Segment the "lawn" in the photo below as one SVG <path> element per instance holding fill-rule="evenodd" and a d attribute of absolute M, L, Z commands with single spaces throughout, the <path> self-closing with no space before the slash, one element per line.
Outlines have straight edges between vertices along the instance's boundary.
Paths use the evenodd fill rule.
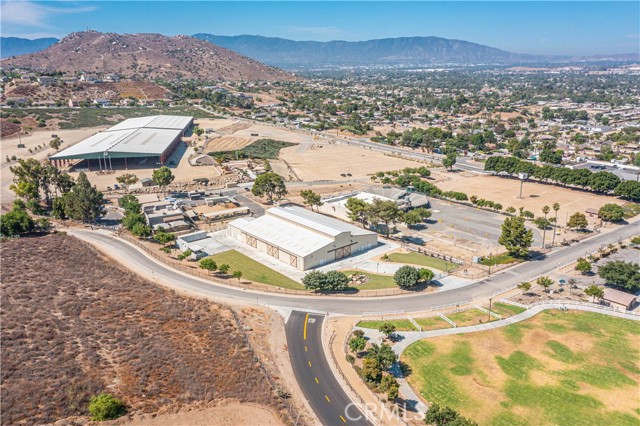
<path fill-rule="evenodd" d="M 390 261 L 394 262 L 418 265 L 443 271 L 451 270 L 457 265 L 451 262 L 447 262 L 441 259 L 435 258 L 417 253 L 412 252 L 410 253 L 393 253 L 389 255 Z"/>
<path fill-rule="evenodd" d="M 532 425 L 630 426 L 640 424 L 640 395 L 638 388 L 640 381 L 640 329 L 637 322 L 589 312 L 563 312 L 554 310 L 543 312 L 530 319 L 516 324 L 485 332 L 438 337 L 414 343 L 403 353 L 402 360 L 408 363 L 413 372 L 408 378 L 410 385 L 428 401 L 447 405 L 480 424 L 493 426 Z"/>
<path fill-rule="evenodd" d="M 470 309 L 464 311 L 452 314 L 445 314 L 448 318 L 455 322 L 458 327 L 469 326 L 487 322 L 490 320 L 493 321 L 498 319 L 492 316 L 489 319 L 489 314 L 481 311 L 477 309 Z"/>
<path fill-rule="evenodd" d="M 397 287 L 393 276 L 383 275 L 366 272 L 362 271 L 350 270 L 341 271 L 349 276 L 353 274 L 358 274 L 367 276 L 369 278 L 367 282 L 363 285 L 353 286 L 359 290 L 370 290 L 392 288 Z"/>
<path fill-rule="evenodd" d="M 235 250 L 230 250 L 211 256 L 215 261 L 217 265 L 226 264 L 230 265 L 229 273 L 238 270 L 242 272 L 242 279 L 245 279 L 256 282 L 290 289 L 303 290 L 303 285 L 272 269 L 254 260 Z"/>
<path fill-rule="evenodd" d="M 517 262 L 521 262 L 521 260 L 511 256 L 507 253 L 503 253 L 495 256 L 492 256 L 489 260 L 489 257 L 484 257 L 479 263 L 486 266 L 494 266 L 500 264 L 505 264 Z"/>
<path fill-rule="evenodd" d="M 419 324 L 423 331 L 449 328 L 453 327 L 450 324 L 438 316 L 433 317 L 423 318 L 413 318 Z"/>
<path fill-rule="evenodd" d="M 388 321 L 380 320 L 371 320 L 361 321 L 356 325 L 363 328 L 378 329 L 383 323 L 390 323 L 396 326 L 396 331 L 417 331 L 410 321 L 406 319 L 398 319 L 394 320 L 386 320 Z"/>
<path fill-rule="evenodd" d="M 491 311 L 505 318 L 524 312 L 526 309 L 516 306 L 499 302 L 496 302 L 491 304 Z M 488 310 L 489 309 L 489 305 L 483 307 Z"/>

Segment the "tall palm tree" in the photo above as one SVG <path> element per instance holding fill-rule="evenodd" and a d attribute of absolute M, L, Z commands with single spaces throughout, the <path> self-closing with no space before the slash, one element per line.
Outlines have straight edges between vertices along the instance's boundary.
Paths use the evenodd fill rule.
<path fill-rule="evenodd" d="M 559 203 L 554 203 L 552 207 L 555 213 L 554 228 L 553 236 L 552 241 L 552 247 L 553 247 L 555 240 L 556 235 L 558 210 L 560 209 L 560 207 Z"/>
<path fill-rule="evenodd" d="M 542 247 L 544 250 L 545 246 L 546 235 L 547 221 L 547 216 L 550 211 L 550 210 L 549 206 L 545 205 L 542 209 L 542 210 L 544 214 L 543 233 L 543 238 Z"/>

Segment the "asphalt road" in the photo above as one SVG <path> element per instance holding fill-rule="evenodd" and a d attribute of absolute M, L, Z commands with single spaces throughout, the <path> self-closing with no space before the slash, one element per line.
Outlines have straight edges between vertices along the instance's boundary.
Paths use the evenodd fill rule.
<path fill-rule="evenodd" d="M 600 234 L 569 247 L 558 249 L 548 254 L 545 259 L 527 262 L 465 287 L 434 293 L 420 293 L 398 296 L 378 298 L 331 296 L 300 296 L 272 293 L 258 293 L 234 287 L 214 284 L 209 281 L 181 273 L 150 258 L 136 247 L 110 235 L 88 230 L 75 230 L 71 233 L 90 242 L 95 242 L 104 246 L 111 252 L 118 253 L 132 268 L 151 275 L 156 279 L 196 294 L 225 298 L 242 302 L 253 302 L 268 306 L 350 315 L 361 315 L 367 313 L 402 312 L 406 313 L 424 311 L 433 307 L 458 303 L 475 299 L 488 298 L 499 292 L 535 277 L 549 272 L 603 246 L 640 233 L 640 222 L 626 225 L 607 233 Z"/>
<path fill-rule="evenodd" d="M 327 426 L 347 425 L 364 426 L 370 424 L 355 404 L 353 404 L 336 379 L 330 368 L 323 349 L 322 334 L 324 316 L 300 311 L 293 311 L 289 317 L 285 327 L 289 354 L 296 379 L 309 403 L 322 425 Z"/>

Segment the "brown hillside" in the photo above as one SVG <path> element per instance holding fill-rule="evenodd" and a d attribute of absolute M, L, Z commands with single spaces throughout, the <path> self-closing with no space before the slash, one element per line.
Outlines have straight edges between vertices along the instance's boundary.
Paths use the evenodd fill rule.
<path fill-rule="evenodd" d="M 229 50 L 195 38 L 186 36 L 171 37 L 158 34 L 121 34 L 86 31 L 70 34 L 57 43 L 42 51 L 12 58 L 1 61 L 2 67 L 22 67 L 38 70 L 61 71 L 69 73 L 81 72 L 107 74 L 112 73 L 131 78 L 173 78 L 208 80 L 258 80 L 271 81 L 296 79 L 292 74 L 263 64 Z"/>

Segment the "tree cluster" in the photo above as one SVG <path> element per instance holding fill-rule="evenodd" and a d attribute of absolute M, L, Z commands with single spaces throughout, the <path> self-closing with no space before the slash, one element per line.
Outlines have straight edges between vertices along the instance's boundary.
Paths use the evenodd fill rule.
<path fill-rule="evenodd" d="M 344 273 L 337 271 L 329 271 L 325 273 L 318 271 L 313 271 L 306 274 L 302 279 L 302 283 L 306 289 L 317 291 L 342 291 L 348 289 L 349 279 Z"/>

